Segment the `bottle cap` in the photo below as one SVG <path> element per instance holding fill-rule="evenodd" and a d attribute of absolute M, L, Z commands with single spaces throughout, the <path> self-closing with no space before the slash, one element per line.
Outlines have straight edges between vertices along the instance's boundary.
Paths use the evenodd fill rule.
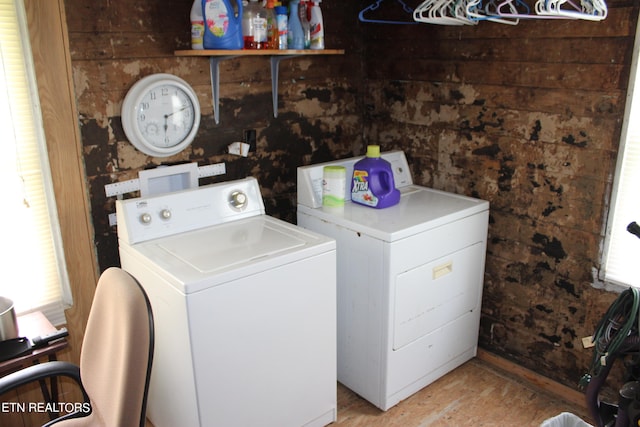
<path fill-rule="evenodd" d="M 369 145 L 368 144 L 367 149 L 366 157 L 371 158 L 379 158 L 380 156 L 380 146 L 378 145 Z"/>
<path fill-rule="evenodd" d="M 332 165 L 328 166 L 324 166 L 323 171 L 325 174 L 330 174 L 333 176 L 346 176 L 346 168 L 343 166 L 339 166 Z"/>

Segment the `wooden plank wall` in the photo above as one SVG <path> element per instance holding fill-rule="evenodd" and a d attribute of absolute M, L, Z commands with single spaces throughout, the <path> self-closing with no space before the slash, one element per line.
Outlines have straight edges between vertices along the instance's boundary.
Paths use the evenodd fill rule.
<path fill-rule="evenodd" d="M 482 21 L 478 26 L 450 27 L 425 24 L 406 26 L 363 24 L 366 42 L 364 60 L 367 75 L 365 141 L 379 142 L 384 149 L 401 148 L 408 154 L 415 179 L 419 184 L 490 200 L 491 209 L 480 341 L 481 347 L 573 388 L 589 366 L 591 351 L 582 349 L 581 338 L 592 334 L 596 324 L 617 294 L 603 291 L 597 275 L 600 264 L 600 252 L 624 110 L 626 90 L 638 12 L 638 2 L 609 1 L 609 16 L 602 22 L 559 20 L 529 20 L 514 26 Z"/>

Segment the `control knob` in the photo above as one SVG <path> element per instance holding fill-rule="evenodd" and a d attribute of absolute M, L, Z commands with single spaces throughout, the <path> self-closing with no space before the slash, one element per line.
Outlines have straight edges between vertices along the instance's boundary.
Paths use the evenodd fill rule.
<path fill-rule="evenodd" d="M 230 194 L 229 198 L 229 202 L 232 207 L 233 208 L 237 210 L 241 210 L 245 208 L 248 200 L 246 195 L 244 192 L 240 191 L 235 191 Z"/>

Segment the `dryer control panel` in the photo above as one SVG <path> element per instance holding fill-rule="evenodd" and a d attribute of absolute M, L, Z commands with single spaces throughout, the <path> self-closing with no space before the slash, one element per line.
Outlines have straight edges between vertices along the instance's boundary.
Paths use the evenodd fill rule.
<path fill-rule="evenodd" d="M 118 237 L 128 244 L 132 244 L 232 221 L 257 215 L 265 215 L 265 210 L 258 182 L 255 178 L 250 177 L 245 179 L 218 183 L 187 190 L 153 196 L 116 201 L 116 210 L 118 229 Z"/>

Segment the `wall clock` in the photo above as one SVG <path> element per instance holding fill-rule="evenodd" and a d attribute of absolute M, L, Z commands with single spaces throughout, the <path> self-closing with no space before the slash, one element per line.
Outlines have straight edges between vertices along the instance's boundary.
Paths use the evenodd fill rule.
<path fill-rule="evenodd" d="M 190 145 L 198 130 L 200 122 L 200 106 L 195 92 L 187 82 L 177 76 L 161 73 L 147 76 L 135 83 L 128 92 L 123 101 L 121 115 L 122 123 L 125 134 L 131 143 L 139 150 L 148 155 L 156 157 L 167 157 L 178 153 Z"/>

